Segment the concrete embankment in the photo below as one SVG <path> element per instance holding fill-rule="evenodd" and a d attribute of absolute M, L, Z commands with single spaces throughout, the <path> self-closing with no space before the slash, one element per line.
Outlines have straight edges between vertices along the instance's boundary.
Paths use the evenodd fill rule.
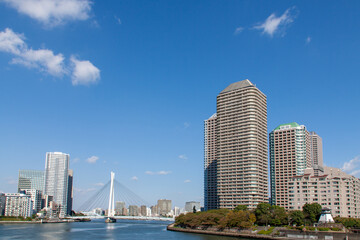
<path fill-rule="evenodd" d="M 257 239 L 280 240 L 297 240 L 304 239 L 327 240 L 360 240 L 360 234 L 340 232 L 321 232 L 309 231 L 305 232 L 294 230 L 281 229 L 277 229 L 278 234 L 277 236 L 271 235 L 262 235 L 250 232 L 246 230 L 240 232 L 235 230 L 231 230 L 218 231 L 214 229 L 209 230 L 195 229 L 187 229 L 178 227 L 174 227 L 174 224 L 172 224 L 167 226 L 167 230 L 172 231 L 201 234 L 206 234 L 213 235 L 234 237 L 250 239 Z"/>
<path fill-rule="evenodd" d="M 185 232 L 189 233 L 204 234 L 233 237 L 240 237 L 254 239 L 260 239 L 279 240 L 284 240 L 284 237 L 276 237 L 265 235 L 261 235 L 249 233 L 245 233 L 226 231 L 218 231 L 208 230 L 192 229 L 188 229 L 176 227 L 174 227 L 174 224 L 171 224 L 167 226 L 167 230 L 172 231 Z"/>

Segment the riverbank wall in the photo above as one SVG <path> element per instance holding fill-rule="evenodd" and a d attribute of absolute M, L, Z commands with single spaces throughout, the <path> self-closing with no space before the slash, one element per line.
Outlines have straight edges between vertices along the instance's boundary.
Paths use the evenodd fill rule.
<path fill-rule="evenodd" d="M 226 229 L 221 231 L 214 229 L 208 229 L 204 230 L 200 229 L 190 229 L 186 228 L 174 227 L 174 224 L 172 224 L 167 226 L 167 230 L 172 231 L 185 232 L 189 233 L 204 234 L 213 235 L 234 237 L 252 239 L 282 240 L 298 240 L 302 239 L 323 240 L 360 240 L 360 234 L 340 232 L 328 232 L 310 231 L 304 232 L 296 230 L 281 229 L 281 228 L 274 230 L 275 234 L 277 231 L 277 235 L 263 235 L 254 233 L 248 230 L 244 230 L 240 231 L 232 229 Z"/>

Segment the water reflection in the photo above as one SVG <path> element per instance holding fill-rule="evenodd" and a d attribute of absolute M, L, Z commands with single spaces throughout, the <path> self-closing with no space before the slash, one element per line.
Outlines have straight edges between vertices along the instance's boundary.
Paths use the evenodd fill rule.
<path fill-rule="evenodd" d="M 97 220 L 90 222 L 68 223 L 46 224 L 0 224 L 0 239 L 31 239 L 42 240 L 53 239 L 57 240 L 80 239 L 110 239 L 133 240 L 183 240 L 234 240 L 239 238 L 224 237 L 198 234 L 193 234 L 167 231 L 166 227 L 169 222 L 149 221 L 119 220 L 117 223 L 107 224 L 102 221 Z"/>

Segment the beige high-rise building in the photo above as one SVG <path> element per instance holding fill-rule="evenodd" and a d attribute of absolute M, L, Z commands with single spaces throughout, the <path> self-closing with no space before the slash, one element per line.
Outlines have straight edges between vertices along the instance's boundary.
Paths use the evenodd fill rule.
<path fill-rule="evenodd" d="M 217 108 L 215 136 L 216 158 L 216 184 L 217 208 L 225 208 L 232 209 L 239 205 L 245 205 L 252 209 L 262 202 L 268 202 L 268 172 L 267 149 L 267 103 L 266 96 L 253 84 L 248 80 L 244 80 L 230 85 L 221 92 L 217 97 Z M 210 142 L 212 138 L 208 138 L 208 156 L 214 151 L 210 148 Z M 214 123 L 210 123 L 208 119 L 208 134 L 212 131 L 209 126 Z"/>
<path fill-rule="evenodd" d="M 322 139 L 319 135 L 314 132 L 310 132 L 310 148 L 311 162 L 312 166 L 318 166 L 323 167 L 323 150 Z"/>
<path fill-rule="evenodd" d="M 288 188 L 288 184 L 294 175 L 303 175 L 305 169 L 311 167 L 310 152 L 310 143 L 309 132 L 307 131 L 305 126 L 293 122 L 293 123 L 284 124 L 280 125 L 269 134 L 270 154 L 270 170 L 271 192 L 271 204 L 283 207 L 289 210 Z"/>
<path fill-rule="evenodd" d="M 359 203 L 360 195 L 360 179 L 343 172 L 339 168 L 324 167 L 324 171 L 322 175 L 316 175 L 313 168 L 306 169 L 303 175 L 295 176 L 292 177 L 289 183 L 289 210 L 301 210 L 304 204 L 309 203 L 318 203 L 324 208 L 331 208 L 333 216 L 360 218 L 360 207 Z"/>
<path fill-rule="evenodd" d="M 217 185 L 217 172 L 216 149 L 216 112 L 208 119 L 204 121 L 204 204 L 205 210 L 214 209 L 218 208 Z"/>

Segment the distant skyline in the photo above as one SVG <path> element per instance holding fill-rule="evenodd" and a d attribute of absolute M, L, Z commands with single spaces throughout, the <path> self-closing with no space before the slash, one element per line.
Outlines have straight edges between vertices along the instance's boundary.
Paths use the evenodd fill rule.
<path fill-rule="evenodd" d="M 70 168 L 74 170 L 74 209 L 110 179 L 110 171 L 115 171 L 117 180 L 153 205 L 159 199 L 171 199 L 176 206 L 182 207 L 188 201 L 203 201 L 204 128 L 203 121 L 216 112 L 216 96 L 231 83 L 248 79 L 267 96 L 268 110 L 268 133 L 280 124 L 294 122 L 306 126 L 308 131 L 315 131 L 323 139 L 324 165 L 339 168 L 360 178 L 360 129 L 359 125 L 360 109 L 359 78 L 360 34 L 358 30 L 360 23 L 360 1 L 318 1 L 314 2 L 292 1 L 164 1 L 94 1 L 86 0 L 52 1 L 45 7 L 40 0 L 1 0 L 0 5 L 0 162 L 1 166 L 0 191 L 16 193 L 19 169 L 32 169 L 45 170 L 45 152 L 62 152 L 70 154 Z"/>

